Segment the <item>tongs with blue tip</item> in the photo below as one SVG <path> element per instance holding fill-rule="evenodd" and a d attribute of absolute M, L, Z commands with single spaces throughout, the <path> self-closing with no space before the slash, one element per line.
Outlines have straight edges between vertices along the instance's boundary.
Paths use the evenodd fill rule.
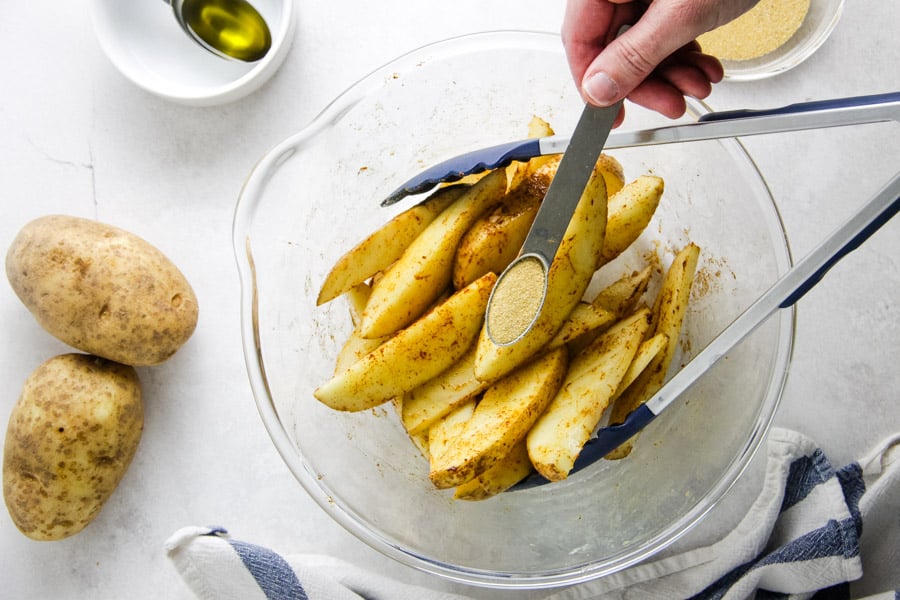
<path fill-rule="evenodd" d="M 638 433 L 741 341 L 779 309 L 791 307 L 821 280 L 827 271 L 894 217 L 900 209 L 900 172 L 852 217 L 784 275 L 715 338 L 697 355 L 674 375 L 654 396 L 627 416 L 623 423 L 603 427 L 587 442 L 575 463 L 570 475 L 597 461 Z M 530 488 L 550 482 L 536 473 L 512 487 L 513 490 Z"/>
<path fill-rule="evenodd" d="M 889 121 L 900 121 L 900 92 L 799 103 L 773 109 L 728 111 L 707 113 L 695 122 L 644 130 L 615 132 L 610 135 L 605 145 L 605 150 L 621 148 L 748 136 Z M 457 181 L 467 175 L 505 166 L 515 161 L 525 161 L 539 156 L 563 153 L 569 144 L 570 136 L 556 135 L 543 138 L 534 138 L 505 143 L 477 150 L 446 160 L 423 171 L 406 182 L 389 195 L 381 204 L 386 207 L 408 196 L 425 192 L 441 183 Z"/>

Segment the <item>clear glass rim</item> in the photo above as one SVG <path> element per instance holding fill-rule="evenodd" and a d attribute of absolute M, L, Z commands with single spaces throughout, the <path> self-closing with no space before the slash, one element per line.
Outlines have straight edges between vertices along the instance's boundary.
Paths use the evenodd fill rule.
<path fill-rule="evenodd" d="M 241 288 L 241 332 L 244 357 L 252 392 L 263 423 L 282 458 L 294 476 L 318 505 L 340 525 L 369 546 L 407 566 L 459 583 L 499 589 L 547 589 L 582 583 L 619 571 L 649 558 L 681 537 L 716 505 L 741 476 L 764 441 L 783 391 L 793 346 L 794 311 L 791 307 L 770 318 L 779 320 L 778 348 L 773 364 L 773 373 L 780 374 L 769 382 L 765 401 L 760 408 L 760 416 L 742 451 L 735 457 L 705 498 L 676 522 L 637 548 L 621 553 L 602 563 L 572 565 L 565 568 L 531 573 L 508 571 L 479 570 L 447 564 L 433 558 L 419 555 L 367 526 L 365 519 L 333 496 L 308 462 L 299 454 L 280 417 L 269 386 L 262 357 L 262 342 L 258 325 L 257 293 L 250 236 L 256 211 L 268 180 L 279 166 L 293 154 L 293 147 L 313 137 L 330 122 L 336 119 L 382 84 L 385 76 L 415 65 L 423 52 L 440 53 L 444 56 L 486 48 L 506 47 L 521 48 L 562 48 L 558 34 L 538 31 L 503 30 L 464 35 L 446 39 L 417 48 L 376 69 L 353 84 L 337 97 L 306 127 L 277 144 L 258 161 L 247 177 L 237 199 L 232 228 L 232 240 Z M 779 276 L 790 267 L 791 259 L 784 228 L 776 205 L 757 167 L 737 140 L 719 140 L 729 151 L 749 163 L 763 192 L 773 207 L 766 215 L 772 230 L 778 232 L 784 248 L 778 248 Z M 710 111 L 703 103 L 689 99 L 689 108 L 697 114 Z"/>

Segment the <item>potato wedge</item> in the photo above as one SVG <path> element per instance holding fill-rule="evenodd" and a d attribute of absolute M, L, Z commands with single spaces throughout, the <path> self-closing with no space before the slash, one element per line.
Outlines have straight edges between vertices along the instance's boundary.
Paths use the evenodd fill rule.
<path fill-rule="evenodd" d="M 539 157 L 523 164 L 527 165 L 528 174 L 519 178 L 518 187 L 512 187 L 502 203 L 489 214 L 481 218 L 463 238 L 454 265 L 454 285 L 460 288 L 490 270 L 499 274 L 516 258 L 530 228 L 551 179 L 557 168 L 561 155 Z M 634 230 L 639 224 L 640 211 L 650 208 L 646 203 L 626 202 L 627 197 L 616 203 L 610 202 L 607 227 L 628 228 L 613 235 L 616 244 L 610 247 L 602 262 L 608 262 L 624 250 L 620 246 L 623 241 L 636 238 Z M 624 187 L 621 164 L 615 159 L 605 154 L 600 157 L 597 165 L 607 187 L 607 194 L 609 198 Z M 649 214 L 644 216 L 653 216 L 654 205 Z M 535 168 L 534 163 L 538 163 L 541 167 Z"/>
<path fill-rule="evenodd" d="M 375 350 L 389 338 L 364 338 L 359 335 L 358 329 L 354 329 L 341 348 L 335 361 L 335 367 L 333 373 L 336 375 L 350 368 L 350 366 Z"/>
<path fill-rule="evenodd" d="M 598 166 L 604 178 L 607 188 L 608 197 L 612 197 L 620 191 L 625 185 L 624 171 L 620 162 L 609 154 L 602 153 L 598 161 Z"/>
<path fill-rule="evenodd" d="M 603 175 L 607 189 L 608 196 L 611 197 L 624 187 L 625 183 L 623 167 L 619 161 L 610 155 L 604 153 L 599 157 L 597 165 Z M 536 157 L 525 163 L 526 167 L 525 172 L 526 176 L 554 162 L 558 163 L 562 155 L 548 155 L 540 157 Z M 547 130 L 542 133 L 536 130 L 528 137 L 543 137 L 553 135 L 553 130 L 548 126 Z"/>
<path fill-rule="evenodd" d="M 639 347 L 637 352 L 621 381 L 617 390 L 613 397 L 614 402 L 637 378 L 646 369 L 656 356 L 666 348 L 668 342 L 668 338 L 665 334 L 659 333 L 643 341 Z"/>
<path fill-rule="evenodd" d="M 455 407 L 484 391 L 493 382 L 479 379 L 475 376 L 474 367 L 476 348 L 474 343 L 471 349 L 458 361 L 437 376 L 404 395 L 401 419 L 408 432 L 412 434 L 425 430 Z M 585 332 L 593 332 L 612 324 L 616 319 L 616 314 L 584 303 L 580 303 L 572 312 L 557 335 L 546 346 L 547 350 L 554 349 L 569 343 L 573 337 L 583 336 Z"/>
<path fill-rule="evenodd" d="M 428 436 L 428 432 L 426 431 L 417 434 L 408 433 L 408 437 L 413 444 L 419 451 L 425 460 L 430 460 Z"/>
<path fill-rule="evenodd" d="M 365 281 L 379 271 L 384 270 L 400 257 L 412 241 L 447 207 L 466 191 L 467 186 L 457 185 L 439 189 L 421 203 L 399 214 L 343 255 L 334 265 L 322 284 L 317 299 L 317 305 L 321 305 L 348 291 L 354 286 Z"/>
<path fill-rule="evenodd" d="M 529 175 L 507 193 L 497 207 L 476 221 L 463 237 L 456 252 L 453 269 L 453 283 L 456 288 L 463 287 L 489 271 L 499 274 L 515 259 L 525 239 L 552 178 L 553 170 L 545 169 Z"/>
<path fill-rule="evenodd" d="M 611 320 L 598 323 L 597 327 L 588 330 L 578 335 L 570 335 L 566 342 L 571 352 L 576 353 L 586 347 L 602 333 L 616 320 L 634 312 L 637 308 L 648 287 L 652 269 L 648 266 L 641 270 L 624 275 L 603 289 L 591 300 L 590 305 L 599 315 L 608 314 L 612 316 Z M 570 317 L 570 321 L 576 319 L 577 313 L 585 314 L 579 305 Z"/>
<path fill-rule="evenodd" d="M 547 273 L 547 289 L 542 309 L 531 329 L 515 344 L 501 346 L 494 343 L 484 329 L 479 337 L 475 369 L 477 378 L 484 380 L 495 380 L 514 369 L 532 357 L 554 337 L 584 294 L 595 271 L 597 259 L 604 242 L 607 218 L 607 202 L 605 182 L 599 168 L 595 167 Z M 511 306 L 509 310 L 515 311 L 517 307 Z"/>
<path fill-rule="evenodd" d="M 633 358 L 649 325 L 650 310 L 644 309 L 619 322 L 573 359 L 560 390 L 528 433 L 526 440 L 529 457 L 536 470 L 551 482 L 566 479 L 577 457 L 595 429 Z"/>
<path fill-rule="evenodd" d="M 314 396 L 325 404 L 338 410 L 355 411 L 371 408 L 413 389 L 443 371 L 459 359 L 473 343 L 481 327 L 486 304 L 497 277 L 491 273 L 454 294 L 427 314 L 315 390 Z"/>
<path fill-rule="evenodd" d="M 489 498 L 509 489 L 530 475 L 534 470 L 527 452 L 527 448 L 524 439 L 512 448 L 510 452 L 493 466 L 467 482 L 456 487 L 454 494 L 454 499 L 475 501 Z"/>
<path fill-rule="evenodd" d="M 479 394 L 487 388 L 489 383 L 478 380 L 474 374 L 475 344 L 473 344 L 463 357 L 437 376 L 405 394 L 402 403 L 401 421 L 409 433 L 424 431 L 450 411 Z"/>
<path fill-rule="evenodd" d="M 620 423 L 635 409 L 659 390 L 665 381 L 672 360 L 676 352 L 698 261 L 700 249 L 696 244 L 690 243 L 677 253 L 667 272 L 654 304 L 652 334 L 666 334 L 667 343 L 663 351 L 657 354 L 629 387 L 622 392 L 613 404 L 609 423 Z M 634 437 L 606 457 L 610 459 L 620 459 L 628 455 L 633 447 Z"/>
<path fill-rule="evenodd" d="M 476 400 L 471 400 L 455 408 L 432 425 L 427 432 L 427 450 L 429 458 L 436 455 L 444 455 L 455 444 L 463 429 L 474 413 L 476 406 Z"/>
<path fill-rule="evenodd" d="M 548 155 L 536 157 L 524 162 L 515 162 L 511 164 L 510 189 L 514 189 L 518 184 L 548 163 L 555 160 L 559 161 L 559 155 Z M 527 138 L 538 138 L 552 136 L 555 132 L 548 122 L 535 115 L 529 120 Z"/>
<path fill-rule="evenodd" d="M 612 312 L 620 318 L 635 311 L 641 299 L 647 291 L 652 270 L 650 266 L 646 266 L 644 269 L 624 275 L 600 291 L 591 301 L 592 305 Z"/>
<path fill-rule="evenodd" d="M 344 293 L 347 299 L 349 307 L 351 319 L 354 327 L 359 327 L 361 320 L 361 316 L 371 294 L 371 285 L 365 282 L 363 282 L 352 287 Z"/>
<path fill-rule="evenodd" d="M 599 256 L 597 268 L 613 260 L 629 247 L 640 235 L 648 225 L 656 210 L 664 190 L 664 181 L 660 177 L 644 175 L 625 185 L 618 193 L 609 197 L 609 215 L 603 249 Z"/>
<path fill-rule="evenodd" d="M 567 361 L 567 352 L 563 347 L 543 355 L 494 384 L 485 392 L 474 413 L 453 443 L 441 454 L 431 453 L 430 479 L 437 488 L 442 489 L 461 485 L 482 473 L 503 459 L 523 438 L 558 390 L 566 371 Z"/>
<path fill-rule="evenodd" d="M 640 330 L 642 335 L 637 344 L 632 350 L 632 356 L 626 368 L 633 362 L 643 343 L 646 333 L 652 325 L 652 311 L 645 307 L 638 310 L 624 318 L 619 320 L 590 344 L 573 356 L 567 374 L 567 381 L 578 379 L 590 371 L 600 359 L 598 355 L 616 343 L 622 340 L 623 336 L 630 335 L 631 331 L 622 332 L 627 327 Z M 627 371 L 622 373 L 623 379 Z M 606 336 L 604 340 L 599 338 Z M 618 383 L 616 389 L 620 388 Z"/>
<path fill-rule="evenodd" d="M 501 169 L 491 173 L 469 188 L 426 227 L 373 287 L 371 296 L 362 317 L 360 328 L 362 337 L 379 337 L 392 334 L 416 320 L 451 283 L 453 261 L 459 241 L 475 220 L 500 200 L 506 191 L 507 182 L 506 175 Z"/>
<path fill-rule="evenodd" d="M 579 302 L 552 340 L 548 344 L 551 348 L 567 344 L 590 332 L 594 332 L 614 323 L 618 317 L 615 312 L 584 302 Z"/>

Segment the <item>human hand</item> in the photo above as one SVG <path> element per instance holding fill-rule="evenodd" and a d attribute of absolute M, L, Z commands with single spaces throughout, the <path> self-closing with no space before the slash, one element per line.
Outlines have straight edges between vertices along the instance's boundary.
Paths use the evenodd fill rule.
<path fill-rule="evenodd" d="M 633 102 L 672 118 L 682 116 L 686 109 L 685 96 L 704 98 L 711 94 L 712 84 L 721 81 L 725 71 L 718 59 L 702 53 L 696 37 L 739 16 L 756 4 L 757 0 L 568 0 L 562 30 L 563 42 L 572 74 L 586 102 L 601 106 L 610 105 L 626 97 Z M 623 26 L 628 26 L 627 30 L 617 36 Z M 624 111 L 617 120 L 618 125 L 624 116 Z"/>

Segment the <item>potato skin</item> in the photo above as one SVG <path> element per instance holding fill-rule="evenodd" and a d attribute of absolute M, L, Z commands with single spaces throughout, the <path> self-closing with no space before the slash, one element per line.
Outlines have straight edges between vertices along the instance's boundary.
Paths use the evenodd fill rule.
<path fill-rule="evenodd" d="M 11 414 L 5 439 L 3 465 L 3 494 L 9 512 L 16 526 L 29 538 L 43 541 L 63 539 L 80 531 L 93 520 L 122 478 L 136 451 L 143 429 L 143 407 L 140 383 L 134 368 L 89 355 L 73 353 L 54 357 L 39 366 L 25 381 L 21 395 Z"/>
<path fill-rule="evenodd" d="M 43 328 L 65 343 L 81 351 L 131 366 L 147 366 L 161 363 L 173 355 L 193 333 L 198 319 L 198 301 L 187 280 L 169 259 L 148 242 L 124 230 L 87 219 L 60 215 L 52 215 L 39 218 L 25 225 L 11 244 L 6 257 L 6 272 L 12 288 Z"/>

